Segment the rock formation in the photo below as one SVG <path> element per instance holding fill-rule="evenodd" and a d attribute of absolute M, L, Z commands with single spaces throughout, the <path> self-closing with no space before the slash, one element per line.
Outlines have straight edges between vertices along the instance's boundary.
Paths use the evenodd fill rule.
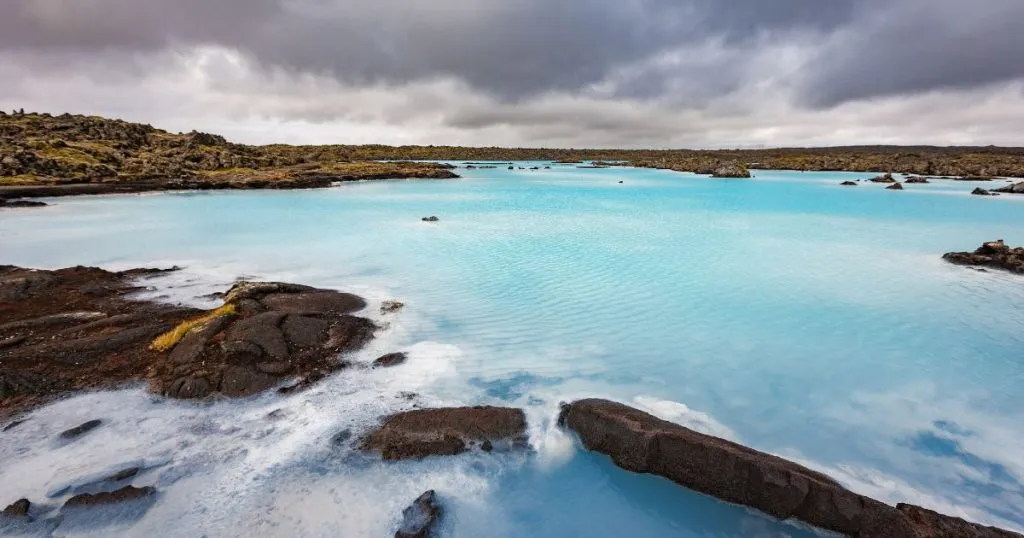
<path fill-rule="evenodd" d="M 396 414 L 386 418 L 381 426 L 362 439 L 360 445 L 361 449 L 380 453 L 385 460 L 416 459 L 434 455 L 457 455 L 477 445 L 484 450 L 490 450 L 496 447 L 524 447 L 526 443 L 526 419 L 521 409 L 489 407 L 465 407 L 415 410 Z"/>
<path fill-rule="evenodd" d="M 1019 274 L 1024 274 L 1024 247 L 1013 248 L 1009 247 L 1001 239 L 993 242 L 987 242 L 973 252 L 951 252 L 943 255 L 943 259 L 958 265 L 987 267 L 1005 270 Z"/>
<path fill-rule="evenodd" d="M 409 506 L 403 510 L 403 520 L 399 529 L 395 534 L 395 538 L 426 538 L 432 535 L 433 531 L 440 519 L 442 512 L 441 507 L 437 501 L 435 492 L 431 490 L 424 493 Z"/>
<path fill-rule="evenodd" d="M 574 431 L 587 449 L 609 455 L 616 465 L 633 472 L 653 474 L 667 478 L 683 486 L 728 502 L 754 508 L 779 519 L 794 518 L 820 528 L 862 538 L 985 537 L 1009 537 L 1018 535 L 909 507 L 896 508 L 849 491 L 827 476 L 776 456 L 757 451 L 732 442 L 699 433 L 619 403 L 596 399 L 587 399 L 564 405 L 559 423 Z"/>

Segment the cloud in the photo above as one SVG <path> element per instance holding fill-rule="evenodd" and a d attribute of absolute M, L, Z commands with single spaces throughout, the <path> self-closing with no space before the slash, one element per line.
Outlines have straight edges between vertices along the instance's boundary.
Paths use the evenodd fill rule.
<path fill-rule="evenodd" d="M 1010 26 L 1024 15 L 1019 0 L 982 0 L 969 4 L 955 0 L 778 0 L 490 0 L 378 0 L 372 3 L 339 0 L 9 0 L 0 4 L 0 107 L 115 115 L 173 129 L 218 131 L 243 142 L 354 142 L 661 147 L 779 146 L 866 143 L 1019 144 L 1017 125 L 1024 119 L 1023 66 L 1015 57 L 1024 41 Z"/>

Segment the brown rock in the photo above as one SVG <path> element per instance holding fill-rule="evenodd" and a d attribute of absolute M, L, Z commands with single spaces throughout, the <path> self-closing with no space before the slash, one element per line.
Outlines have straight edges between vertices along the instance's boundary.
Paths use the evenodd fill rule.
<path fill-rule="evenodd" d="M 355 295 L 333 291 L 318 290 L 313 292 L 295 293 L 278 293 L 267 295 L 259 301 L 269 310 L 293 314 L 318 314 L 331 313 L 346 314 L 356 312 L 365 308 L 366 304 L 363 299 Z"/>
<path fill-rule="evenodd" d="M 725 501 L 754 508 L 780 519 L 794 518 L 824 529 L 862 538 L 923 538 L 917 524 L 900 510 L 849 491 L 827 476 L 794 463 L 732 442 L 699 433 L 622 404 L 605 400 L 589 399 L 564 405 L 558 422 L 575 431 L 586 448 L 609 455 L 618 466 L 634 472 L 655 474 L 669 479 L 683 486 Z M 975 534 L 953 535 L 948 536 L 980 536 Z"/>
<path fill-rule="evenodd" d="M 407 354 L 403 352 L 397 352 L 384 355 L 378 358 L 373 363 L 374 368 L 384 367 L 391 367 L 399 365 L 405 362 L 407 358 Z"/>
<path fill-rule="evenodd" d="M 985 196 L 997 196 L 999 195 L 979 187 L 974 189 L 971 193 L 972 195 Z"/>
<path fill-rule="evenodd" d="M 905 183 L 912 184 L 925 184 L 930 183 L 928 179 L 924 177 L 918 176 L 910 176 L 905 179 Z"/>
<path fill-rule="evenodd" d="M 380 452 L 384 460 L 416 459 L 432 455 L 455 455 L 466 451 L 473 444 L 489 441 L 494 445 L 506 444 L 515 447 L 526 446 L 526 422 L 524 413 L 521 409 L 489 407 L 466 407 L 417 410 L 395 414 L 385 419 L 382 425 L 360 441 L 362 450 Z"/>
<path fill-rule="evenodd" d="M 953 252 L 944 254 L 942 258 L 954 264 L 977 267 L 981 266 L 1005 270 L 1019 274 L 1024 274 L 1024 247 L 1010 248 L 1001 240 L 991 242 L 987 242 L 973 252 Z"/>
<path fill-rule="evenodd" d="M 254 369 L 244 366 L 229 366 L 223 373 L 220 389 L 221 392 L 228 396 L 239 397 L 248 396 L 267 389 L 271 387 L 277 383 L 277 378 L 260 372 Z"/>
<path fill-rule="evenodd" d="M 102 492 L 93 494 L 85 493 L 73 496 L 65 502 L 64 508 L 70 508 L 85 507 L 105 505 L 149 498 L 153 496 L 156 492 L 155 488 L 150 486 L 139 488 L 130 485 L 111 492 Z"/>
<path fill-rule="evenodd" d="M 893 177 L 891 173 L 886 173 L 886 174 L 874 177 L 868 180 L 875 183 L 894 183 L 897 181 Z"/>
<path fill-rule="evenodd" d="M 2 513 L 4 516 L 16 518 L 22 518 L 27 517 L 31 504 L 27 499 L 20 499 L 5 508 Z"/>
<path fill-rule="evenodd" d="M 321 345 L 326 339 L 330 323 L 324 320 L 298 315 L 288 315 L 280 326 L 289 347 L 293 352 L 299 349 Z"/>
<path fill-rule="evenodd" d="M 904 190 L 904 188 L 901 183 L 896 182 L 885 188 L 888 190 Z"/>
<path fill-rule="evenodd" d="M 173 381 L 168 388 L 165 395 L 169 397 L 181 399 L 200 399 L 209 396 L 213 393 L 214 389 L 213 385 L 206 378 L 200 377 L 186 376 Z"/>
<path fill-rule="evenodd" d="M 431 535 L 441 516 L 442 510 L 437 501 L 435 492 L 431 490 L 424 493 L 409 506 L 403 510 L 403 520 L 399 530 L 394 534 L 395 538 L 426 538 Z"/>
<path fill-rule="evenodd" d="M 908 517 L 913 523 L 917 532 L 916 538 L 1021 538 L 1019 534 L 992 527 L 986 527 L 968 522 L 962 519 L 943 515 L 927 509 L 907 504 L 898 504 L 897 509 Z"/>

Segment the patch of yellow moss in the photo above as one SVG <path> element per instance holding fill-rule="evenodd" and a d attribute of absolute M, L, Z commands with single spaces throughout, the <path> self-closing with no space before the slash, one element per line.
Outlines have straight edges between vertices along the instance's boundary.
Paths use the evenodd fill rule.
<path fill-rule="evenodd" d="M 161 352 L 167 351 L 171 349 L 191 330 L 195 328 L 200 327 L 217 318 L 235 314 L 235 307 L 233 304 L 226 304 L 198 318 L 183 322 L 173 329 L 157 337 L 150 345 L 150 349 Z"/>
<path fill-rule="evenodd" d="M 98 162 L 93 156 L 78 149 L 69 146 L 61 148 L 50 147 L 37 151 L 38 155 L 62 161 L 73 163 L 97 164 Z"/>

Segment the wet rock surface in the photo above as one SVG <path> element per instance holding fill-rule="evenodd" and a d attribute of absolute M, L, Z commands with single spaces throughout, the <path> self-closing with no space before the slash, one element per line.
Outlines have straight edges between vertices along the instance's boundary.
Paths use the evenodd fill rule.
<path fill-rule="evenodd" d="M 926 184 L 931 182 L 927 178 L 919 176 L 908 176 L 904 182 L 908 184 Z"/>
<path fill-rule="evenodd" d="M 389 353 L 378 358 L 373 362 L 373 366 L 376 368 L 397 366 L 404 363 L 407 359 L 407 354 L 403 352 L 399 352 L 397 353 Z"/>
<path fill-rule="evenodd" d="M 424 222 L 439 222 L 440 219 L 436 216 L 430 216 L 428 217 L 423 217 L 421 220 Z"/>
<path fill-rule="evenodd" d="M 150 498 L 156 494 L 155 488 L 148 486 L 140 488 L 129 485 L 111 492 L 89 493 L 78 494 L 68 499 L 63 506 L 66 508 L 74 508 L 107 505 Z"/>
<path fill-rule="evenodd" d="M 712 177 L 719 178 L 750 178 L 751 175 L 748 169 L 744 166 L 737 163 L 730 163 L 718 166 L 712 173 Z"/>
<path fill-rule="evenodd" d="M 896 179 L 892 175 L 891 173 L 887 173 L 882 175 L 874 177 L 868 180 L 875 183 L 896 183 Z"/>
<path fill-rule="evenodd" d="M 416 499 L 411 505 L 404 509 L 402 515 L 403 519 L 400 528 L 395 532 L 394 538 L 425 538 L 432 536 L 441 516 L 442 511 L 435 492 L 433 490 L 429 490 Z"/>
<path fill-rule="evenodd" d="M 1019 534 L 992 527 L 987 527 L 969 522 L 962 519 L 944 515 L 921 507 L 905 504 L 898 504 L 897 509 L 902 513 L 913 523 L 916 533 L 915 538 L 1021 538 Z"/>
<path fill-rule="evenodd" d="M 997 196 L 999 195 L 990 191 L 979 187 L 974 189 L 971 193 L 972 195 L 985 196 Z"/>
<path fill-rule="evenodd" d="M 896 182 L 885 188 L 888 190 L 904 190 L 903 184 Z"/>
<path fill-rule="evenodd" d="M 367 306 L 359 296 L 287 283 L 238 283 L 225 294 L 225 306 L 212 311 L 132 300 L 131 295 L 141 289 L 134 282 L 167 271 L 151 269 L 111 272 L 96 268 L 76 267 L 51 271 L 0 265 L 0 419 L 63 394 L 77 390 L 109 388 L 133 381 L 147 380 L 154 391 L 171 397 L 193 399 L 214 395 L 245 396 L 273 387 L 292 375 L 312 383 L 345 366 L 338 355 L 358 349 L 373 337 L 376 327 L 370 320 L 352 315 Z"/>
<path fill-rule="evenodd" d="M 436 455 L 456 455 L 488 442 L 491 447 L 526 447 L 526 416 L 521 409 L 492 407 L 464 407 L 414 410 L 391 415 L 384 420 L 381 426 L 361 440 L 360 446 L 362 450 L 380 453 L 385 460 L 415 459 Z"/>
<path fill-rule="evenodd" d="M 1003 240 L 987 242 L 973 252 L 954 252 L 943 254 L 943 259 L 953 264 L 977 267 L 986 267 L 1004 270 L 1019 274 L 1024 274 L 1024 247 L 1011 248 L 1005 244 Z"/>
<path fill-rule="evenodd" d="M 405 306 L 402 302 L 394 300 L 386 300 L 381 303 L 380 310 L 380 314 L 388 314 L 395 313 L 401 310 Z"/>
<path fill-rule="evenodd" d="M 63 431 L 58 437 L 64 440 L 70 440 L 75 439 L 97 428 L 102 425 L 102 420 L 96 419 L 95 420 L 91 420 L 73 428 Z"/>
<path fill-rule="evenodd" d="M 839 184 L 842 186 L 856 186 L 859 184 L 853 181 L 844 181 Z"/>
<path fill-rule="evenodd" d="M 784 459 L 728 441 L 699 433 L 622 404 L 605 400 L 587 399 L 564 405 L 558 423 L 574 431 L 587 449 L 609 455 L 616 465 L 630 471 L 653 474 L 667 478 L 683 486 L 725 501 L 757 509 L 779 519 L 794 518 L 823 529 L 863 538 L 893 538 L 1018 536 L 933 513 L 920 516 L 920 521 L 909 516 L 917 507 L 896 508 L 849 491 L 827 476 Z M 963 527 L 943 527 L 931 521 L 929 517 L 945 522 Z M 941 534 L 927 534 L 937 528 Z"/>

